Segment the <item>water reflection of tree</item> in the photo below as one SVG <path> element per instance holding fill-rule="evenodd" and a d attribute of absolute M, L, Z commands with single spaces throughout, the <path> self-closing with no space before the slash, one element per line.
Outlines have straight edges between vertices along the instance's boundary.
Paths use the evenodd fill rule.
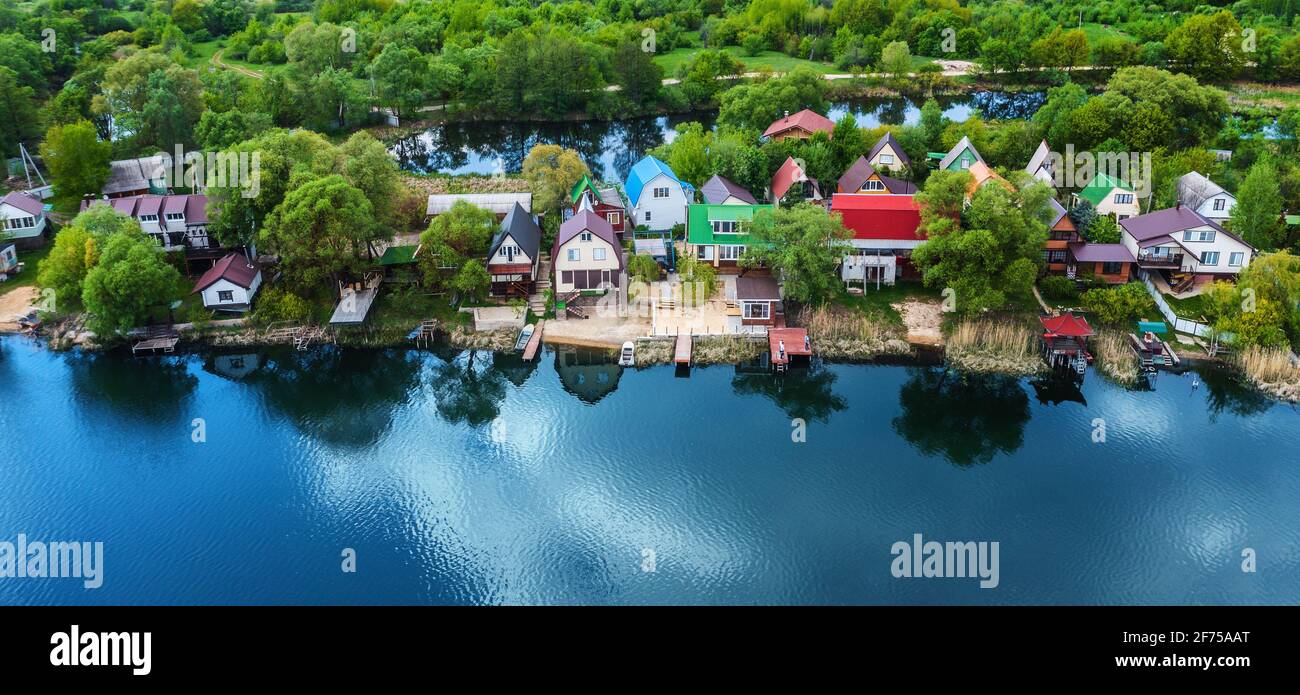
<path fill-rule="evenodd" d="M 1017 378 L 1001 376 L 963 376 L 945 369 L 914 368 L 909 370 L 910 377 L 900 390 L 901 415 L 891 422 L 894 430 L 921 451 L 929 455 L 941 454 L 954 464 L 961 466 L 989 462 L 998 452 L 1011 454 L 1023 445 L 1023 430 L 1030 417 L 1029 399 Z"/>
<path fill-rule="evenodd" d="M 835 373 L 823 367 L 814 367 L 807 369 L 795 369 L 778 376 L 768 373 L 737 373 L 732 382 L 733 391 L 739 395 L 758 395 L 768 398 L 791 418 L 801 418 L 807 421 L 827 421 L 832 414 L 847 409 L 847 402 L 833 392 L 833 385 L 837 378 Z"/>
<path fill-rule="evenodd" d="M 67 355 L 76 402 L 81 403 L 95 403 L 107 406 L 117 414 L 158 422 L 164 422 L 190 416 L 188 403 L 198 384 L 198 378 L 189 372 L 187 358 L 177 356 L 149 358 L 138 358 L 106 353 L 78 353 Z"/>
<path fill-rule="evenodd" d="M 1226 411 L 1235 415 L 1244 416 L 1258 414 L 1268 410 L 1276 404 L 1271 398 L 1243 381 L 1239 376 L 1225 369 L 1210 367 L 1196 371 L 1207 392 L 1207 402 L 1209 406 L 1212 420 L 1217 420 L 1218 415 Z"/>
<path fill-rule="evenodd" d="M 460 353 L 450 350 L 440 350 L 435 353 L 439 358 L 439 363 L 433 367 L 431 384 L 436 400 L 436 410 L 441 417 L 452 423 L 464 422 L 473 426 L 484 426 L 497 418 L 500 404 L 505 397 L 508 371 L 493 364 L 494 360 L 492 353 L 469 350 Z"/>
<path fill-rule="evenodd" d="M 298 429 L 326 442 L 352 446 L 366 446 L 377 442 L 391 427 L 396 411 L 410 400 L 410 395 L 419 385 L 420 359 L 418 354 L 402 350 L 352 350 L 329 346 L 323 346 L 308 351 L 282 350 L 270 354 L 265 367 L 249 375 L 245 381 L 259 390 L 267 407 L 286 415 Z"/>

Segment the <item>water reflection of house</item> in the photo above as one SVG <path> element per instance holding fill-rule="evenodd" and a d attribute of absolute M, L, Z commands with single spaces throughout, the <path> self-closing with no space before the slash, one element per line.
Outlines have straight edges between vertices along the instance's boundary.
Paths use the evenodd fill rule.
<path fill-rule="evenodd" d="M 556 358 L 555 367 L 564 388 L 584 402 L 595 403 L 616 389 L 623 369 L 617 365 L 611 354 L 606 351 L 559 345 L 556 349 Z"/>
<path fill-rule="evenodd" d="M 233 380 L 240 380 L 257 370 L 260 366 L 260 357 L 254 353 L 243 353 L 239 354 L 233 354 L 217 355 L 213 358 L 211 371 L 217 374 Z"/>

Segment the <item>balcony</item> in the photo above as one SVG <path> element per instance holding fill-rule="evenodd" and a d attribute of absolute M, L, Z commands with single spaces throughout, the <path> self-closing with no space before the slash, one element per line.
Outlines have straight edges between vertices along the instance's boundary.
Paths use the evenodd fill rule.
<path fill-rule="evenodd" d="M 1137 258 L 1138 265 L 1143 268 L 1164 269 L 1177 269 L 1182 267 L 1184 256 L 1182 253 L 1172 254 L 1164 254 L 1150 253 L 1146 251 L 1139 251 Z"/>

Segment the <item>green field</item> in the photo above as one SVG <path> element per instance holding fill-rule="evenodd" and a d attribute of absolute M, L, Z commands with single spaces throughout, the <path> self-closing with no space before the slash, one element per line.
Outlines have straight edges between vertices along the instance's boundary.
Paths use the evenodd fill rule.
<path fill-rule="evenodd" d="M 834 66 L 830 64 L 796 58 L 774 51 L 765 51 L 756 56 L 746 56 L 740 47 L 726 47 L 725 50 L 740 60 L 747 70 L 756 71 L 769 70 L 779 72 L 786 72 L 803 65 L 821 74 L 836 72 Z M 674 76 L 679 67 L 687 63 L 698 53 L 706 49 L 700 48 L 679 48 L 667 53 L 656 55 L 654 61 L 664 68 L 665 76 Z"/>
<path fill-rule="evenodd" d="M 1113 27 L 1106 27 L 1098 23 L 1083 23 L 1082 28 L 1090 45 L 1096 43 L 1099 39 L 1113 37 L 1123 38 L 1133 40 L 1133 37 Z M 1065 27 L 1065 29 L 1076 28 L 1074 27 Z"/>

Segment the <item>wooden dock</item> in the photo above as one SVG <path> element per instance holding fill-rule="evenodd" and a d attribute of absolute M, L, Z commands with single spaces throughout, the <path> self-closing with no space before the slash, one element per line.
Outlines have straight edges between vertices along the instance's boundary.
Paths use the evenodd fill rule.
<path fill-rule="evenodd" d="M 676 339 L 674 354 L 674 361 L 676 365 L 683 366 L 690 366 L 693 347 L 692 336 L 688 333 L 686 334 L 679 334 Z"/>
<path fill-rule="evenodd" d="M 524 361 L 532 361 L 536 356 L 541 344 L 545 321 L 539 320 L 524 350 L 523 355 Z"/>
<path fill-rule="evenodd" d="M 770 328 L 768 334 L 771 364 L 779 371 L 784 371 L 789 363 L 792 356 L 811 356 L 812 352 L 806 329 L 800 328 Z"/>
<path fill-rule="evenodd" d="M 153 354 L 159 351 L 166 353 L 170 353 L 174 352 L 175 345 L 179 342 L 179 336 L 169 336 L 145 339 L 135 344 L 132 348 L 133 354 L 138 354 L 142 353 Z"/>

